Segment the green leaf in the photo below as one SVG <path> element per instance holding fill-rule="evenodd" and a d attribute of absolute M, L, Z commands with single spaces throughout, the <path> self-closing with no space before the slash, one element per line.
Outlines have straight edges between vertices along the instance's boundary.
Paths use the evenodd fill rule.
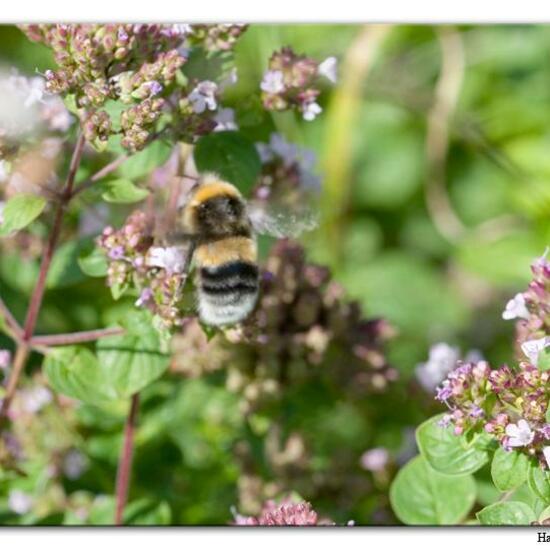
<path fill-rule="evenodd" d="M 5 236 L 20 230 L 28 225 L 39 216 L 47 204 L 46 199 L 38 195 L 26 194 L 17 194 L 5 203 L 2 213 L 3 222 L 0 226 L 0 236 Z"/>
<path fill-rule="evenodd" d="M 78 107 L 76 103 L 76 98 L 75 94 L 67 94 L 63 100 L 64 104 L 68 111 L 74 114 L 78 114 Z"/>
<path fill-rule="evenodd" d="M 261 160 L 253 143 L 237 132 L 226 131 L 213 133 L 203 137 L 198 141 L 194 151 L 194 158 L 198 169 L 202 172 L 213 172 L 235 185 L 244 193 L 250 190 L 257 178 L 261 169 Z"/>
<path fill-rule="evenodd" d="M 127 334 L 100 339 L 97 344 L 97 356 L 106 377 L 106 382 L 115 394 L 119 397 L 129 397 L 138 392 L 162 375 L 169 365 L 169 356 L 166 352 L 166 348 L 162 343 L 158 333 L 153 329 L 151 319 L 148 314 L 134 314 L 124 324 L 128 331 Z"/>
<path fill-rule="evenodd" d="M 170 524 L 171 518 L 171 511 L 168 503 L 151 499 L 142 499 L 128 503 L 124 512 L 124 523 L 128 525 L 149 525 L 153 526 L 160 525 L 166 525 Z"/>
<path fill-rule="evenodd" d="M 124 322 L 125 334 L 101 339 L 96 345 L 97 357 L 87 348 L 80 346 L 65 346 L 56 348 L 47 355 L 44 367 L 47 378 L 54 389 L 59 392 L 91 404 L 101 404 L 114 399 L 127 398 L 139 391 L 161 376 L 168 366 L 169 358 L 157 332 L 152 328 L 150 315 L 144 312 L 130 315 Z"/>
<path fill-rule="evenodd" d="M 467 515 L 475 501 L 476 487 L 472 475 L 456 476 L 448 476 L 433 470 L 423 456 L 417 456 L 407 463 L 398 473 L 390 489 L 390 499 L 394 512 L 401 521 L 410 525 L 451 525 L 456 524 L 463 520 Z"/>
<path fill-rule="evenodd" d="M 550 519 L 550 506 L 545 507 L 540 513 L 538 517 L 538 521 L 540 522 Z"/>
<path fill-rule="evenodd" d="M 155 140 L 143 150 L 131 156 L 118 168 L 117 172 L 121 177 L 132 180 L 136 180 L 144 177 L 150 174 L 152 170 L 161 165 L 167 161 L 172 151 L 171 146 L 159 140 Z"/>
<path fill-rule="evenodd" d="M 6 320 L 3 315 L 0 315 L 0 332 L 6 334 L 8 334 L 9 330 Z"/>
<path fill-rule="evenodd" d="M 112 285 L 111 284 L 110 291 L 111 289 L 111 294 L 114 300 L 118 300 L 126 291 L 129 287 L 129 285 L 126 281 L 125 283 L 121 284 L 116 283 Z"/>
<path fill-rule="evenodd" d="M 439 426 L 438 422 L 444 415 L 439 415 L 429 419 L 419 426 L 416 431 L 416 437 L 419 449 L 432 468 L 447 475 L 462 475 L 475 472 L 481 468 L 489 459 L 487 451 L 478 447 L 474 444 L 467 444 L 463 436 L 455 436 L 450 426 L 444 428 Z"/>
<path fill-rule="evenodd" d="M 482 506 L 486 506 L 495 502 L 501 497 L 501 493 L 495 486 L 491 479 L 479 479 L 476 475 L 476 502 Z"/>
<path fill-rule="evenodd" d="M 527 504 L 520 502 L 509 501 L 507 502 L 497 502 L 486 507 L 479 511 L 476 515 L 482 525 L 528 525 L 536 519 L 535 513 Z"/>
<path fill-rule="evenodd" d="M 529 462 L 527 477 L 528 486 L 534 495 L 542 500 L 547 504 L 550 504 L 550 472 L 542 469 L 536 461 Z"/>
<path fill-rule="evenodd" d="M 46 376 L 52 388 L 57 392 L 90 404 L 100 404 L 115 397 L 114 392 L 109 391 L 109 386 L 105 384 L 104 375 L 95 355 L 87 348 L 80 346 L 63 346 L 51 350 L 46 356 L 43 367 Z"/>
<path fill-rule="evenodd" d="M 124 510 L 123 521 L 124 525 L 166 525 L 170 524 L 171 518 L 171 511 L 168 503 L 163 501 L 159 502 L 151 499 L 144 498 L 128 503 Z M 90 525 L 112 525 L 113 521 L 116 503 L 114 498 L 110 496 L 103 496 L 100 498 L 96 498 L 91 509 L 87 522 Z M 65 523 L 74 523 L 74 521 Z"/>
<path fill-rule="evenodd" d="M 545 417 L 546 422 L 550 423 L 550 406 L 549 406 L 546 412 Z"/>
<path fill-rule="evenodd" d="M 102 183 L 101 187 L 106 190 L 102 193 L 102 197 L 106 202 L 115 203 L 132 203 L 141 201 L 149 195 L 149 190 L 136 186 L 130 179 L 119 178 Z"/>
<path fill-rule="evenodd" d="M 40 267 L 38 259 L 26 257 L 16 250 L 10 251 L 4 248 L 0 256 L 0 278 L 3 284 L 29 295 L 35 286 Z"/>
<path fill-rule="evenodd" d="M 508 491 L 516 488 L 523 484 L 526 480 L 529 463 L 528 459 L 526 455 L 517 451 L 506 451 L 500 446 L 494 454 L 491 466 L 491 476 L 496 487 L 501 491 Z"/>
<path fill-rule="evenodd" d="M 524 266 L 530 264 L 533 257 L 537 257 L 539 245 L 533 241 L 532 235 L 526 231 L 518 229 L 497 239 L 492 240 L 490 244 L 474 237 L 468 237 L 462 240 L 457 248 L 456 257 L 457 264 L 466 271 L 480 277 L 492 284 L 502 286 L 524 284 L 525 276 Z"/>
<path fill-rule="evenodd" d="M 539 370 L 544 371 L 550 370 L 550 349 L 547 347 L 540 351 L 540 352 L 538 356 L 537 367 Z"/>
<path fill-rule="evenodd" d="M 79 266 L 83 273 L 91 277 L 103 277 L 107 275 L 108 265 L 106 256 L 102 250 L 96 247 L 89 254 L 79 257 L 77 261 Z"/>
<path fill-rule="evenodd" d="M 121 115 L 123 111 L 130 107 L 119 101 L 112 100 L 108 100 L 103 106 L 103 108 L 107 113 L 111 119 L 112 127 L 115 132 L 119 132 L 121 128 Z"/>

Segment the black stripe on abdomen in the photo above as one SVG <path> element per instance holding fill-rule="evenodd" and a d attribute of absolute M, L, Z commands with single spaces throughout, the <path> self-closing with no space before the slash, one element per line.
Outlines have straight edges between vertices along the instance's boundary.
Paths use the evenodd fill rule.
<path fill-rule="evenodd" d="M 200 288 L 207 296 L 218 297 L 225 294 L 250 294 L 258 292 L 259 278 L 258 267 L 254 264 L 241 261 L 235 261 L 216 267 L 204 267 L 200 268 Z"/>

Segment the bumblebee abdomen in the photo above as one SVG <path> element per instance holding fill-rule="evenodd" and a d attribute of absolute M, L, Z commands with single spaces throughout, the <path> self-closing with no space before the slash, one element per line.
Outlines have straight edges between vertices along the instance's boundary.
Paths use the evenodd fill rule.
<path fill-rule="evenodd" d="M 199 313 L 202 321 L 210 325 L 216 326 L 236 323 L 245 319 L 254 308 L 257 300 L 259 285 L 258 268 L 256 264 L 241 260 L 235 260 L 215 266 L 203 266 L 198 269 L 198 283 Z"/>

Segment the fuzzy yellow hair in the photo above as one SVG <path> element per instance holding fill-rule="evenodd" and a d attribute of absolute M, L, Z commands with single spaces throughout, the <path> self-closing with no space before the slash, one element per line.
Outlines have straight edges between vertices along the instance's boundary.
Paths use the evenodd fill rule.
<path fill-rule="evenodd" d="M 243 237 L 230 237 L 210 243 L 201 245 L 195 250 L 194 257 L 198 266 L 203 267 L 217 267 L 226 263 L 237 261 L 243 261 L 249 263 L 255 263 L 257 260 L 257 247 L 255 241 L 249 238 Z"/>
<path fill-rule="evenodd" d="M 218 175 L 211 173 L 202 175 L 196 189 L 192 191 L 183 213 L 183 222 L 188 231 L 195 231 L 196 227 L 195 216 L 195 212 L 196 208 L 206 201 L 219 196 L 227 196 L 234 197 L 238 199 L 242 199 L 242 195 L 234 185 L 221 179 Z"/>

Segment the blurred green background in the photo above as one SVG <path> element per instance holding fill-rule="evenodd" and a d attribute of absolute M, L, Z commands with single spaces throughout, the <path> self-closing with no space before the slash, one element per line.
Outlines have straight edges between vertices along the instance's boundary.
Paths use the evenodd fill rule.
<path fill-rule="evenodd" d="M 229 93 L 227 105 L 235 108 L 240 127 L 257 141 L 267 141 L 274 131 L 316 152 L 323 186 L 321 227 L 305 244 L 310 260 L 329 265 L 350 296 L 359 299 L 367 315 L 386 317 L 399 332 L 387 347 L 392 364 L 401 372 L 400 391 L 392 399 L 407 395 L 416 364 L 426 360 L 431 344 L 444 341 L 466 350 L 477 349 L 494 364 L 512 361 L 513 324 L 502 321 L 501 314 L 507 300 L 529 283 L 531 261 L 543 253 L 550 238 L 550 28 L 545 25 L 432 27 L 403 25 L 383 27 L 352 25 L 252 25 L 235 48 L 240 81 Z M 196 523 L 225 523 L 230 520 L 229 507 L 235 503 L 239 474 L 231 456 L 235 432 L 244 429 L 233 398 L 215 379 L 211 386 L 208 380 L 172 383 L 165 380 L 154 385 L 145 398 L 142 416 L 148 419 L 142 430 L 134 479 L 140 479 L 136 493 L 153 522 Z M 267 115 L 253 98 L 272 51 L 286 45 L 319 60 L 335 54 L 339 61 L 339 82 L 321 94 L 322 115 L 312 122 L 303 122 L 290 113 Z M 79 493 L 111 494 L 124 406 L 100 414 L 86 406 L 78 410 L 78 431 L 93 461 L 83 478 L 65 483 L 66 492 Z M 107 288 L 78 274 L 60 288 L 53 287 L 47 295 L 39 332 L 95 328 L 100 321 L 98 305 L 110 303 Z M 403 428 L 411 427 L 427 416 L 431 395 L 415 395 L 386 432 L 370 422 L 343 438 L 349 442 L 366 433 L 358 447 L 383 445 L 397 452 L 403 445 Z M 54 64 L 46 48 L 29 42 L 16 27 L 0 26 L 0 61 L 25 73 L 43 72 Z M 17 315 L 22 316 L 36 267 L 4 253 L 0 261 L 0 283 Z M 346 510 L 321 502 L 321 510 L 340 522 L 353 517 L 359 523 L 391 522 L 391 516 L 375 516 L 378 504 L 368 497 Z M 93 508 L 98 517 L 113 504 L 107 498 Z M 170 503 L 169 510 L 157 504 L 162 498 Z M 69 312 L 62 305 L 69 299 L 73 305 Z M 342 408 L 342 426 L 349 422 Z M 39 514 L 27 522 L 39 522 Z"/>

